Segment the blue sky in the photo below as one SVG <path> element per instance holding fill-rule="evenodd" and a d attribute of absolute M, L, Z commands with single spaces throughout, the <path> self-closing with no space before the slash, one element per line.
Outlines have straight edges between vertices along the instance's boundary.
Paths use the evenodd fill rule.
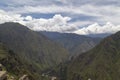
<path fill-rule="evenodd" d="M 68 17 L 71 19 L 66 21 L 62 21 L 65 23 L 69 23 L 68 26 L 71 26 L 71 24 L 78 27 L 78 28 L 72 27 L 73 30 L 83 27 L 85 27 L 92 24 L 97 23 L 101 25 L 103 25 L 107 23 L 108 22 L 110 22 L 115 25 L 119 25 L 120 23 L 120 0 L 0 0 L 0 9 L 7 13 L 8 15 L 11 14 L 19 14 L 22 16 L 20 17 L 30 16 L 35 19 L 38 19 L 43 18 L 47 20 L 47 19 L 51 19 L 56 15 L 60 15 L 59 18 L 66 20 L 64 17 Z"/>

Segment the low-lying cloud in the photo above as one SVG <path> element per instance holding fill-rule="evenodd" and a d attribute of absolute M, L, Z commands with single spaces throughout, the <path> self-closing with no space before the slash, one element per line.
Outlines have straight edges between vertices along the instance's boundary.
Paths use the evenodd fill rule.
<path fill-rule="evenodd" d="M 95 23 L 91 25 L 90 25 L 87 27 L 86 27 L 79 29 L 73 33 L 85 35 L 94 34 L 101 34 L 108 33 L 109 34 L 114 33 L 118 31 L 120 31 L 120 25 L 115 26 L 115 25 L 109 22 L 106 23 L 106 24 L 102 26 L 97 23 Z"/>

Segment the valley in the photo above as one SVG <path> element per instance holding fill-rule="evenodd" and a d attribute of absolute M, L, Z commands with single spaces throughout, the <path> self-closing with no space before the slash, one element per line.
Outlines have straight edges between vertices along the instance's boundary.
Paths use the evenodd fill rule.
<path fill-rule="evenodd" d="M 17 23 L 8 22 L 0 25 L 0 64 L 4 66 L 4 70 L 0 72 L 1 76 L 0 77 L 3 80 L 2 77 L 6 80 L 101 80 L 101 79 L 105 80 L 107 79 L 112 80 L 114 79 L 119 80 L 119 58 L 120 36 L 120 32 L 117 32 L 117 33 L 107 37 L 103 39 L 98 37 L 91 37 L 80 35 L 68 33 L 47 32 L 36 32 L 29 29 L 27 27 Z M 4 75 L 8 75 L 4 77 L 2 72 L 4 72 Z"/>
<path fill-rule="evenodd" d="M 0 0 L 0 80 L 120 80 L 120 0 L 63 0 Z"/>

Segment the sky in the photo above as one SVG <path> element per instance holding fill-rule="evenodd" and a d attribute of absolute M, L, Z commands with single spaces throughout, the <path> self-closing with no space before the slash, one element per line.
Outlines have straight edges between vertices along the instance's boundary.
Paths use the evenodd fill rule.
<path fill-rule="evenodd" d="M 24 25 L 33 30 L 38 31 L 47 31 L 62 32 L 67 33 L 65 32 L 71 33 L 84 34 L 88 34 L 107 33 L 114 33 L 120 30 L 120 0 L 0 0 L 0 23 L 9 22 L 18 22 Z"/>

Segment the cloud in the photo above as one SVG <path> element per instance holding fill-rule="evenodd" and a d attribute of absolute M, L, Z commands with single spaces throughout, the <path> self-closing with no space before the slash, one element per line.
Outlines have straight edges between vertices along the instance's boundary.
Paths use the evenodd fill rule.
<path fill-rule="evenodd" d="M 0 23 L 9 22 L 17 22 L 26 26 L 33 30 L 37 31 L 41 30 L 48 31 L 67 32 L 73 32 L 79 34 L 89 34 L 108 33 L 113 33 L 119 30 L 120 30 L 119 23 L 120 25 L 120 0 L 103 0 L 105 1 L 99 0 L 58 0 L 23 0 L 1 0 L 0 3 L 0 9 L 4 9 L 2 10 L 0 10 Z M 27 14 L 34 14 L 40 16 L 40 14 L 45 14 L 46 17 L 47 15 L 47 19 L 43 18 L 35 18 L 31 15 L 25 16 L 21 16 Z M 50 14 L 55 14 L 52 18 L 50 15 Z M 106 22 L 111 22 L 111 23 L 107 23 L 107 25 Z M 98 24 L 102 24 L 103 26 L 102 26 Z M 95 24 L 93 23 L 98 22 Z M 92 25 L 89 24 L 93 24 L 94 25 Z M 113 25 L 114 23 L 116 25 Z M 112 22 L 113 24 L 111 24 Z M 104 23 L 105 25 L 103 25 Z M 86 27 L 87 26 L 89 27 Z M 81 29 L 78 29 L 79 28 Z"/>
<path fill-rule="evenodd" d="M 42 18 L 37 19 L 32 17 L 33 16 L 25 16 L 25 17 L 19 14 L 15 14 L 3 11 L 4 10 L 0 10 L 0 24 L 7 22 L 17 22 L 26 26 L 32 30 L 37 31 L 50 31 L 54 32 L 69 33 L 74 33 L 82 35 L 81 34 L 87 35 L 88 34 L 93 34 L 108 33 L 114 33 L 118 31 L 120 31 L 120 25 L 113 25 L 113 24 L 109 22 L 102 26 L 97 23 L 95 23 L 92 21 L 85 21 L 87 22 L 81 21 L 71 22 L 71 17 L 69 17 L 63 16 L 59 14 L 54 15 L 53 17 L 48 19 Z M 83 26 L 87 24 L 90 24 L 93 23 L 95 24 L 90 25 L 87 27 L 79 27 L 79 25 L 83 25 Z"/>
<path fill-rule="evenodd" d="M 59 5 L 51 4 L 53 5 L 48 5 L 40 6 L 42 5 L 30 6 L 31 5 L 25 6 L 26 5 L 18 7 L 13 7 L 9 10 L 8 11 L 12 13 L 25 14 L 35 13 L 40 14 L 40 13 L 45 14 L 63 14 L 61 15 L 65 14 L 73 19 L 73 18 L 77 18 L 79 20 L 82 20 L 82 18 L 78 18 L 81 14 L 82 17 L 84 14 L 83 20 L 86 21 L 99 22 L 97 23 L 111 22 L 115 24 L 119 24 L 120 14 L 120 6 L 110 5 L 102 5 L 102 6 L 87 4 L 87 3 L 84 5 L 77 6 L 73 5 Z M 86 19 L 88 20 L 84 20 L 84 17 L 88 18 Z M 115 19 L 117 20 L 113 20 L 113 18 Z"/>
<path fill-rule="evenodd" d="M 0 23 L 8 22 L 12 22 L 23 21 L 25 19 L 22 17 L 21 16 L 20 14 L 14 14 L 14 15 L 10 13 L 6 13 L 5 11 L 1 10 L 0 11 Z"/>
<path fill-rule="evenodd" d="M 72 23 L 82 22 L 79 26 L 82 26 L 89 25 L 87 24 L 83 25 L 82 23 L 85 23 L 92 22 L 88 24 L 91 24 L 94 22 L 98 22 L 97 23 L 103 24 L 107 22 L 111 22 L 116 25 L 120 24 L 119 23 L 120 17 L 120 0 L 103 0 L 105 1 L 99 0 L 68 0 L 23 0 L 1 0 L 0 3 L 0 8 L 5 10 L 9 12 L 10 13 L 14 13 L 23 15 L 28 14 L 49 14 L 47 15 L 45 15 L 49 18 L 52 18 L 49 15 L 50 14 L 59 14 L 71 17 L 74 20 L 70 20 L 74 22 Z M 77 21 L 74 21 L 75 19 Z"/>
<path fill-rule="evenodd" d="M 67 22 L 71 20 L 71 18 L 69 17 L 64 17 L 59 14 L 55 14 L 57 15 L 53 16 L 53 18 L 47 19 L 42 19 L 44 18 L 38 19 L 34 19 L 30 21 L 26 22 L 26 26 L 27 26 L 31 29 L 37 31 L 47 31 L 62 32 L 68 32 L 78 29 L 77 26 L 73 25 L 74 24 L 70 24 Z"/>
<path fill-rule="evenodd" d="M 11 8 L 14 10 L 11 12 L 18 13 L 23 13 L 21 14 L 28 13 L 79 13 L 77 14 L 81 13 L 85 13 L 83 11 L 76 7 L 72 6 L 60 6 L 56 5 L 52 4 L 54 5 L 42 6 L 26 6 L 15 8 Z"/>
<path fill-rule="evenodd" d="M 98 0 L 93 0 L 95 1 L 91 0 L 23 0 L 25 1 L 21 0 L 1 0 L 0 3 L 4 4 L 8 5 L 6 4 L 11 4 L 11 6 L 14 5 L 14 6 L 27 5 L 27 6 L 34 5 L 45 5 L 58 4 L 55 2 L 59 2 L 63 4 L 60 5 L 64 4 L 67 5 L 71 5 L 78 6 L 88 4 L 88 3 L 92 5 L 92 4 L 95 5 L 101 5 L 99 6 L 106 5 L 117 5 L 115 6 L 119 5 L 120 1 L 118 0 L 104 0 L 106 1 Z"/>
<path fill-rule="evenodd" d="M 23 17 L 19 14 L 14 14 L 8 13 L 2 10 L 0 12 L 0 23 L 11 22 L 17 22 L 26 26 L 32 30 L 37 31 L 47 31 L 62 32 L 70 32 L 74 30 L 78 29 L 77 26 L 73 25 L 75 24 L 71 24 L 68 22 L 72 19 L 69 17 L 64 17 L 59 14 L 54 15 L 53 18 L 47 19 L 42 18 L 38 19 L 33 18 L 30 16 Z"/>
<path fill-rule="evenodd" d="M 25 16 L 25 20 L 30 21 L 32 20 L 32 17 L 31 16 L 27 16 L 26 18 Z"/>
<path fill-rule="evenodd" d="M 93 23 L 95 24 L 90 25 L 87 27 L 82 28 L 74 32 L 74 33 L 83 35 L 96 34 L 108 33 L 112 34 L 110 33 L 116 33 L 114 32 L 120 31 L 120 25 L 118 25 L 116 26 L 109 22 L 108 21 L 105 25 L 101 26 L 97 23 Z"/>
<path fill-rule="evenodd" d="M 87 16 L 87 14 L 90 15 L 96 16 L 96 17 L 95 21 L 98 22 L 111 22 L 115 24 L 119 24 L 120 16 L 120 7 L 118 6 L 112 6 L 114 5 L 106 6 L 95 6 L 89 5 L 85 5 L 81 7 L 82 9 L 83 11 L 84 9 L 84 13 L 85 11 Z M 88 7 L 90 8 L 87 8 Z M 115 19 L 117 20 L 114 20 Z"/>

